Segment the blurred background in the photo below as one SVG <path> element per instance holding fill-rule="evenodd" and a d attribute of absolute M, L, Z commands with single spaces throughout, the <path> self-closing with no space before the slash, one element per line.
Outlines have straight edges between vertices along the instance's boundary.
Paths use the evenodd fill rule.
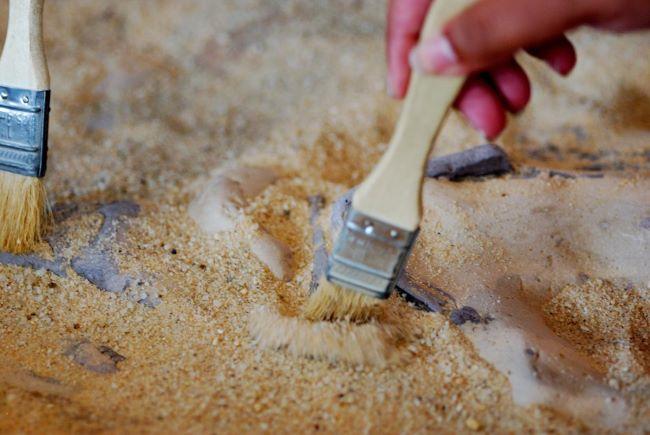
<path fill-rule="evenodd" d="M 209 172 L 225 160 L 242 154 L 287 153 L 311 146 L 326 124 L 358 140 L 349 140 L 344 146 L 382 150 L 379 142 L 389 137 L 399 105 L 385 96 L 384 30 L 385 2 L 357 0 L 308 1 L 304 0 L 126 0 L 115 2 L 84 0 L 47 0 L 45 8 L 45 39 L 52 80 L 51 152 L 48 188 L 55 200 L 87 195 L 166 197 L 177 189 L 183 202 L 187 183 Z M 516 164 L 572 170 L 601 171 L 650 170 L 650 46 L 647 34 L 616 36 L 582 30 L 571 35 L 580 56 L 576 70 L 567 78 L 558 78 L 536 60 L 521 55 L 533 82 L 533 101 L 496 142 L 505 148 Z M 444 154 L 484 142 L 455 114 L 441 135 L 433 154 Z M 381 134 L 361 140 L 360 135 L 373 129 Z M 5 17 L 7 4 L 2 2 L 0 16 Z M 380 154 L 368 152 L 369 161 Z"/>

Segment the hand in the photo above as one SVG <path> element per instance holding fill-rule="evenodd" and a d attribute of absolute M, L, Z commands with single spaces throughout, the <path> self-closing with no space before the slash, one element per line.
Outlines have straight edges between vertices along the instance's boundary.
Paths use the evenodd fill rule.
<path fill-rule="evenodd" d="M 506 125 L 506 111 L 516 113 L 524 108 L 530 97 L 530 82 L 524 70 L 513 58 L 514 52 L 523 48 L 530 54 L 546 62 L 553 70 L 562 75 L 569 74 L 576 62 L 576 54 L 573 45 L 562 33 L 582 24 L 620 31 L 650 27 L 650 0 L 480 0 L 446 24 L 442 33 L 427 39 L 416 46 L 421 28 L 431 0 L 389 0 L 387 33 L 388 91 L 394 98 L 403 98 L 407 90 L 411 67 L 426 73 L 458 75 L 468 74 L 468 78 L 454 105 L 469 119 L 472 125 L 490 138 L 497 136 Z"/>

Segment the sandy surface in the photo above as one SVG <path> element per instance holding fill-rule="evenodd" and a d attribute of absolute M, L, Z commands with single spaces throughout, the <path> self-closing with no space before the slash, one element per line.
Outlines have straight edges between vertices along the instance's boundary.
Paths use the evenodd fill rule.
<path fill-rule="evenodd" d="M 559 79 L 534 60 L 524 59 L 533 81 L 533 101 L 498 140 L 521 174 L 531 167 L 597 175 L 603 178 L 566 178 L 545 173 L 530 179 L 514 175 L 477 182 L 428 181 L 425 190 L 425 224 L 411 269 L 424 282 L 444 288 L 459 305 L 472 305 L 488 323 L 455 325 L 447 308 L 436 314 L 419 311 L 395 296 L 388 303 L 413 333 L 400 350 L 407 356 L 386 367 L 337 363 L 258 348 L 249 335 L 249 315 L 261 305 L 291 318 L 301 311 L 309 286 L 313 253 L 308 197 L 320 193 L 329 205 L 363 178 L 386 146 L 399 106 L 384 96 L 383 5 L 360 0 L 310 1 L 130 1 L 50 1 L 46 6 L 46 42 L 52 77 L 51 152 L 47 187 L 57 215 L 57 229 L 32 257 L 0 261 L 0 344 L 0 432 L 392 432 L 490 432 L 613 431 L 642 433 L 650 430 L 649 320 L 650 250 L 650 47 L 648 35 L 611 36 L 582 31 L 572 35 L 581 60 L 571 78 Z M 278 167 L 280 178 L 241 207 L 238 226 L 215 237 L 205 235 L 187 213 L 189 202 L 204 189 L 214 170 L 240 163 Z M 261 230 L 290 248 L 289 279 L 280 279 L 252 253 L 250 239 Z M 439 138 L 435 156 L 479 145 L 482 139 L 454 113 Z M 556 406 L 568 396 L 584 408 L 585 391 L 618 412 L 591 417 L 570 406 Z M 550 359 L 527 343 L 550 343 L 548 355 L 564 346 L 572 350 L 570 361 Z M 543 388 L 532 374 L 559 373 L 563 375 Z M 523 296 L 501 304 L 499 289 Z M 557 390 L 577 378 L 580 391 Z M 583 361 L 593 372 L 572 373 Z"/>

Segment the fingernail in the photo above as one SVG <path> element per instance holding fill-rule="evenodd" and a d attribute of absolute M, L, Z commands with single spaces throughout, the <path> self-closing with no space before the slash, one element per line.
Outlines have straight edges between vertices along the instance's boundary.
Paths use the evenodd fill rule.
<path fill-rule="evenodd" d="M 439 36 L 433 39 L 425 41 L 421 43 L 412 50 L 409 56 L 410 65 L 417 72 L 441 74 L 458 74 L 462 72 L 458 63 L 458 58 L 451 44 L 447 38 L 443 36 Z"/>

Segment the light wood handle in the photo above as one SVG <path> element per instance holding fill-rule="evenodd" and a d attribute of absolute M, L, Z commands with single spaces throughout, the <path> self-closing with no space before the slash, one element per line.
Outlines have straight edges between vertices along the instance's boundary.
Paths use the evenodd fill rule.
<path fill-rule="evenodd" d="M 49 72 L 47 66 L 43 45 L 42 22 L 44 0 L 9 0 L 9 17 L 6 37 L 0 60 L 0 85 L 17 88 L 36 90 L 48 90 L 50 86 Z"/>
<path fill-rule="evenodd" d="M 372 217 L 406 230 L 413 231 L 418 228 L 421 217 L 421 190 L 426 161 L 433 142 L 448 111 L 465 79 L 464 77 L 448 77 L 420 74 L 413 72 L 411 77 L 407 95 L 399 120 L 388 148 L 376 167 L 358 188 L 353 198 L 353 208 Z M 434 0 L 426 19 L 421 38 L 435 35 L 449 19 L 471 4 L 475 0 Z"/>

